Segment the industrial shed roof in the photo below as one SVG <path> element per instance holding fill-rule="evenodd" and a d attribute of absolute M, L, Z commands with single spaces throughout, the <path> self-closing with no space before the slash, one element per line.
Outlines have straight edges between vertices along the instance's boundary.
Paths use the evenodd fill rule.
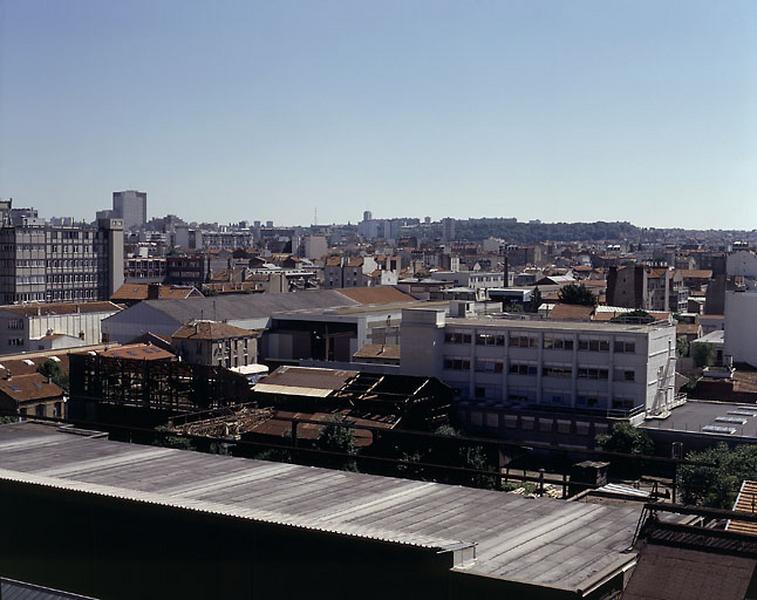
<path fill-rule="evenodd" d="M 127 444 L 66 434 L 46 425 L 24 423 L 0 426 L 0 451 L 3 457 L 0 479 L 137 502 L 150 503 L 337 535 L 426 548 L 435 551 L 454 551 L 475 546 L 475 560 L 454 568 L 465 573 L 574 591 L 588 590 L 610 576 L 634 564 L 637 555 L 626 551 L 632 540 L 640 510 L 543 499 L 530 499 L 499 492 L 286 464 Z"/>
<path fill-rule="evenodd" d="M 5 578 L 0 578 L 0 597 L 3 600 L 94 600 L 92 598 L 60 591 L 27 583 Z"/>
<path fill-rule="evenodd" d="M 357 305 L 356 302 L 332 290 L 313 290 L 293 293 L 273 294 L 235 295 L 206 298 L 191 298 L 183 299 L 147 300 L 142 303 L 169 316 L 182 323 L 195 319 L 212 319 L 218 321 L 231 321 L 255 318 L 266 318 L 273 314 L 287 311 Z M 126 309 L 125 313 L 133 309 Z"/>

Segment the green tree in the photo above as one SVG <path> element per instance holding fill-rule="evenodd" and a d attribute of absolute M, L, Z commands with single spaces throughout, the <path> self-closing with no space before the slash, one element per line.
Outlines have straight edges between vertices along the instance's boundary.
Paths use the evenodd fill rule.
<path fill-rule="evenodd" d="M 583 284 L 569 284 L 561 288 L 558 294 L 559 302 L 566 304 L 594 306 L 598 303 L 597 302 L 596 298 L 592 292 Z"/>
<path fill-rule="evenodd" d="M 743 481 L 747 479 L 757 479 L 757 445 L 741 445 L 732 450 L 726 444 L 722 443 L 714 447 L 702 451 L 687 453 L 686 460 L 703 464 L 686 464 L 679 467 L 678 478 L 682 503 L 707 507 L 731 509 Z"/>
<path fill-rule="evenodd" d="M 688 340 L 685 336 L 679 336 L 676 341 L 676 349 L 678 358 L 685 357 L 689 355 L 689 348 L 690 348 Z"/>
<path fill-rule="evenodd" d="M 437 435 L 440 435 L 450 437 L 459 437 L 459 433 L 452 425 L 444 424 L 446 425 L 441 425 L 433 432 Z"/>
<path fill-rule="evenodd" d="M 69 387 L 69 379 L 65 372 L 61 369 L 60 364 L 52 359 L 48 359 L 38 367 L 38 372 L 60 387 L 67 391 Z"/>
<path fill-rule="evenodd" d="M 318 439 L 316 444 L 318 448 L 325 451 L 342 453 L 348 456 L 353 456 L 357 454 L 357 450 L 354 439 L 354 430 L 349 426 L 352 422 L 349 418 L 343 415 L 337 415 L 323 429 Z M 355 459 L 339 460 L 327 459 L 326 462 L 331 466 L 344 470 L 357 471 Z"/>
<path fill-rule="evenodd" d="M 691 355 L 697 367 L 701 368 L 714 365 L 716 356 L 716 351 L 714 345 L 710 343 L 697 343 L 691 345 Z"/>
<path fill-rule="evenodd" d="M 404 476 L 411 478 L 421 478 L 425 472 L 423 468 L 419 463 L 424 462 L 424 456 L 418 451 L 416 451 L 411 453 L 403 452 L 400 457 L 401 463 L 397 463 L 397 471 Z"/>
<path fill-rule="evenodd" d="M 646 432 L 628 423 L 620 423 L 613 426 L 611 433 L 598 435 L 596 439 L 597 445 L 606 451 L 630 454 L 647 455 L 651 455 L 654 451 L 654 443 Z"/>
<path fill-rule="evenodd" d="M 537 285 L 534 289 L 532 293 L 530 305 L 530 312 L 536 313 L 543 302 L 542 295 Z"/>
<path fill-rule="evenodd" d="M 483 473 L 476 473 L 466 474 L 467 481 L 473 486 L 486 489 L 496 489 L 498 486 L 498 477 L 496 474 L 496 470 L 488 461 L 485 449 L 479 445 L 474 446 L 466 446 L 460 449 L 460 453 L 464 466 L 469 469 L 473 469 L 479 471 L 490 471 L 494 473 L 491 476 Z"/>

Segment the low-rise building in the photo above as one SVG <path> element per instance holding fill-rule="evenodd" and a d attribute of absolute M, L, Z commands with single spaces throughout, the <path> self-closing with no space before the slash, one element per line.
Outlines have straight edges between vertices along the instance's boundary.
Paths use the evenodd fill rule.
<path fill-rule="evenodd" d="M 36 372 L 23 375 L 14 375 L 8 370 L 4 370 L 0 375 L 0 412 L 7 414 L 17 413 L 22 416 L 50 417 L 65 418 L 65 407 L 64 390 L 42 374 Z"/>
<path fill-rule="evenodd" d="M 259 332 L 238 327 L 225 323 L 206 320 L 193 320 L 175 331 L 171 337 L 172 343 L 181 359 L 192 364 L 235 368 L 257 363 L 257 340 L 259 336 Z"/>
<path fill-rule="evenodd" d="M 111 302 L 85 302 L 81 303 L 61 303 L 14 305 L 0 306 L 0 355 L 28 351 L 51 349 L 71 346 L 69 337 L 80 341 L 80 345 L 99 344 L 102 340 L 101 321 L 121 311 L 121 308 Z M 51 336 L 66 336 L 60 337 L 56 343 Z"/>
<path fill-rule="evenodd" d="M 166 259 L 163 257 L 133 256 L 125 259 L 125 266 L 124 273 L 126 282 L 159 283 L 165 279 L 166 275 Z"/>

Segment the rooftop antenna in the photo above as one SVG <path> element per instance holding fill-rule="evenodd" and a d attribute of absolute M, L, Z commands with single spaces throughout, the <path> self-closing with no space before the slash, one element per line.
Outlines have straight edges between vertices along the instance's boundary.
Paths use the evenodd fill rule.
<path fill-rule="evenodd" d="M 318 214 L 317 205 L 314 210 L 314 220 L 313 225 L 317 225 L 318 223 Z"/>

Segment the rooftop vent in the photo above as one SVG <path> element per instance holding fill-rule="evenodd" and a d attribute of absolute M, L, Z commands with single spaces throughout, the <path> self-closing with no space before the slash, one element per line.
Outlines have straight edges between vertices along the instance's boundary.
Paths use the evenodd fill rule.
<path fill-rule="evenodd" d="M 702 431 L 712 433 L 716 433 L 723 434 L 732 435 L 736 432 L 735 428 L 731 427 L 712 425 L 707 425 L 702 428 Z"/>
<path fill-rule="evenodd" d="M 747 419 L 743 417 L 731 416 L 723 416 L 715 418 L 715 422 L 722 423 L 727 423 L 739 425 L 743 425 L 747 423 Z"/>

